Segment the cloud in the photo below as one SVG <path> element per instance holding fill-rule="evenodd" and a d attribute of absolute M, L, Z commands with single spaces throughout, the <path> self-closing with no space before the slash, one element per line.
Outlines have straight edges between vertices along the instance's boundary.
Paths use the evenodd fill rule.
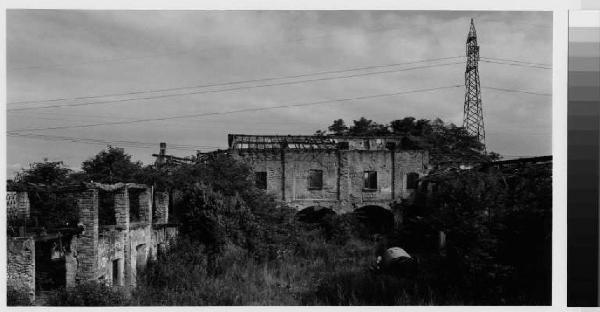
<path fill-rule="evenodd" d="M 8 101 L 62 98 L 139 91 L 292 75 L 462 55 L 470 19 L 475 18 L 482 56 L 551 64 L 552 56 L 552 12 L 378 11 L 99 11 L 9 10 L 7 14 L 7 75 Z M 333 119 L 343 118 L 350 122 L 363 116 L 383 123 L 407 116 L 432 119 L 438 117 L 460 125 L 465 89 L 450 89 L 430 92 L 341 103 L 146 123 L 48 131 L 43 133 L 55 135 L 147 142 L 182 144 L 225 146 L 227 133 L 312 133 L 317 129 L 326 129 Z M 99 121 L 158 117 L 302 103 L 443 86 L 464 83 L 464 63 L 400 72 L 243 90 L 67 108 L 39 110 L 7 114 L 8 129 L 81 124 Z M 551 97 L 483 90 L 484 115 L 488 134 L 488 149 L 512 155 L 551 154 Z M 8 163 L 29 163 L 44 158 L 59 159 L 74 167 L 100 150 L 102 146 L 8 137 Z M 551 92 L 552 80 L 550 70 L 480 63 L 481 85 L 547 93 Z M 135 158 L 151 163 L 153 149 L 130 149 Z M 244 84 L 255 87 L 261 83 Z M 184 155 L 186 151 L 173 151 Z"/>

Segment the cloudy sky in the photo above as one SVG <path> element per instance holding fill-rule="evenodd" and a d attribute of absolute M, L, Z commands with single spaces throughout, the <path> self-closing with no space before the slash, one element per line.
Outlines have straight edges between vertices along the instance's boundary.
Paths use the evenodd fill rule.
<path fill-rule="evenodd" d="M 7 10 L 7 176 L 37 160 L 60 160 L 73 169 L 109 144 L 122 147 L 136 159 L 150 164 L 160 142 L 167 142 L 169 153 L 180 156 L 227 147 L 227 133 L 266 134 L 311 134 L 318 129 L 326 129 L 334 119 L 343 118 L 348 123 L 363 116 L 381 123 L 409 116 L 446 121 L 461 125 L 464 99 L 465 42 L 471 17 L 475 19 L 481 54 L 480 73 L 488 150 L 511 157 L 551 154 L 552 14 L 547 12 L 324 11 L 89 11 Z"/>

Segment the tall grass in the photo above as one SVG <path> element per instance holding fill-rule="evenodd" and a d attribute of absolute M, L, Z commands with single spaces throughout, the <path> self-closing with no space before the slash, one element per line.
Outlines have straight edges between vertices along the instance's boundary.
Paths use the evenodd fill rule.
<path fill-rule="evenodd" d="M 318 285 L 328 277 L 354 270 L 358 272 L 367 270 L 373 259 L 372 247 L 360 241 L 353 241 L 344 246 L 334 245 L 322 240 L 314 240 L 300 246 L 292 255 L 283 253 L 274 259 L 267 261 L 257 259 L 246 251 L 228 244 L 223 252 L 217 256 L 216 265 L 210 270 L 208 264 L 210 255 L 204 251 L 204 246 L 188 241 L 180 242 L 168 253 L 149 266 L 142 278 L 142 283 L 133 296 L 134 304 L 145 305 L 286 305 L 317 304 L 318 298 L 310 295 L 316 291 Z"/>

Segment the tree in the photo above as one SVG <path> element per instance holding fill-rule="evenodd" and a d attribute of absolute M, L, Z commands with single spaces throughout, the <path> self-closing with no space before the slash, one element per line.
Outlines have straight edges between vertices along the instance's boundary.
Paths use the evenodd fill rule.
<path fill-rule="evenodd" d="M 41 190 L 30 190 L 28 193 L 31 208 L 30 217 L 35 225 L 50 228 L 57 228 L 75 225 L 77 222 L 77 212 L 73 196 L 65 193 L 58 194 Z M 72 170 L 66 168 L 62 162 L 49 162 L 46 160 L 43 162 L 37 162 L 30 165 L 30 169 L 22 170 L 17 176 L 15 180 L 15 184 L 26 183 L 30 183 L 43 184 L 47 186 L 57 186 L 70 183 L 71 179 Z"/>
<path fill-rule="evenodd" d="M 328 127 L 328 130 L 336 135 L 343 135 L 347 134 L 348 130 L 348 128 L 345 124 L 344 120 L 342 119 L 336 119 L 338 120 L 334 120 L 332 125 Z"/>
<path fill-rule="evenodd" d="M 14 182 L 35 183 L 39 183 L 49 185 L 54 184 L 58 184 L 66 182 L 72 170 L 65 167 L 62 161 L 52 162 L 45 161 L 43 162 L 36 162 L 30 165 L 30 169 L 25 169 L 18 173 Z"/>
<path fill-rule="evenodd" d="M 415 126 L 414 121 L 415 123 L 415 118 L 411 117 L 405 117 L 405 118 L 398 120 L 393 120 L 390 124 L 393 133 L 396 134 L 408 134 L 413 130 Z"/>
<path fill-rule="evenodd" d="M 102 151 L 92 158 L 87 160 L 82 163 L 82 168 L 88 179 L 89 179 L 95 182 L 107 183 L 124 182 L 137 182 L 141 179 L 142 165 L 140 161 L 134 162 L 131 161 L 131 156 L 125 153 L 123 149 L 110 146 L 108 146 L 107 149 Z"/>
<path fill-rule="evenodd" d="M 349 128 L 349 134 L 354 135 L 389 135 L 389 131 L 387 125 L 381 125 L 368 119 L 362 117 L 358 120 L 353 120 L 354 125 Z"/>
<path fill-rule="evenodd" d="M 317 136 L 324 136 L 326 135 L 326 131 L 322 130 L 316 130 L 314 135 Z"/>

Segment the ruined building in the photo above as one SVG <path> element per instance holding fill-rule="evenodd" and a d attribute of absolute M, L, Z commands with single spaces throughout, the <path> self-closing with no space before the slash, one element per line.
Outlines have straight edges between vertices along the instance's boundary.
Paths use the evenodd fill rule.
<path fill-rule="evenodd" d="M 148 259 L 156 259 L 157 254 L 165 251 L 171 241 L 177 234 L 177 227 L 169 223 L 168 194 L 163 192 L 154 192 L 152 188 L 143 184 L 125 183 L 109 184 L 87 183 L 83 185 L 50 188 L 45 186 L 31 185 L 10 189 L 7 194 L 7 214 L 9 218 L 9 233 L 11 228 L 18 227 L 8 238 L 8 251 L 7 286 L 27 296 L 31 302 L 36 296 L 43 295 L 45 291 L 63 287 L 69 288 L 85 281 L 100 281 L 111 286 L 135 287 L 137 273 L 144 269 Z M 30 211 L 34 211 L 36 207 L 30 207 L 28 192 L 35 195 L 42 191 L 73 199 L 77 212 L 77 222 L 60 228 L 35 227 L 30 221 Z"/>
<path fill-rule="evenodd" d="M 412 149 L 401 136 L 364 137 L 332 136 L 300 136 L 246 135 L 230 134 L 228 138 L 229 152 L 235 157 L 248 163 L 254 170 L 256 185 L 299 211 L 309 208 L 315 210 L 326 208 L 338 213 L 354 212 L 359 209 L 377 208 L 392 211 L 393 203 L 410 199 L 418 185 L 419 178 L 429 171 L 429 153 L 422 149 Z"/>

